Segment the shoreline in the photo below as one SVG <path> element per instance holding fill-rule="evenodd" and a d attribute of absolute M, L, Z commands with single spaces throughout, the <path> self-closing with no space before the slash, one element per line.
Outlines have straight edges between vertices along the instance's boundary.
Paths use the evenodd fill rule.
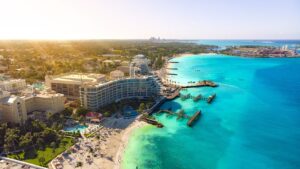
<path fill-rule="evenodd" d="M 118 150 L 115 156 L 115 162 L 113 168 L 114 169 L 121 169 L 122 165 L 122 162 L 126 147 L 128 146 L 129 140 L 133 133 L 133 131 L 139 128 L 143 127 L 147 125 L 147 123 L 140 121 L 136 119 L 133 123 L 124 130 L 122 136 Z"/>
<path fill-rule="evenodd" d="M 187 57 L 197 55 L 215 55 L 218 53 L 214 53 L 212 52 L 210 53 L 199 53 L 195 54 L 191 53 L 187 53 L 177 54 L 172 56 L 172 60 L 174 58 L 183 57 Z"/>

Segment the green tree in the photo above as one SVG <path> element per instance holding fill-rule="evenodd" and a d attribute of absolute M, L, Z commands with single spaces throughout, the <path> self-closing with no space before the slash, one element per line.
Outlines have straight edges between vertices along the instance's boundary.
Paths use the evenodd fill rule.
<path fill-rule="evenodd" d="M 88 110 L 82 107 L 80 107 L 76 110 L 76 114 L 79 118 L 79 116 L 85 116 L 88 112 Z"/>
<path fill-rule="evenodd" d="M 45 158 L 43 157 L 39 157 L 38 162 L 39 160 L 40 165 L 44 166 L 45 160 Z"/>
<path fill-rule="evenodd" d="M 8 128 L 5 135 L 5 151 L 9 151 L 18 149 L 18 143 L 19 139 L 20 131 L 18 128 L 14 128 L 12 129 Z"/>
<path fill-rule="evenodd" d="M 63 110 L 62 114 L 65 116 L 71 116 L 73 112 L 73 108 L 71 107 L 67 107 Z"/>
<path fill-rule="evenodd" d="M 142 113 L 145 109 L 146 108 L 145 103 L 140 103 L 138 110 L 139 113 Z"/>
<path fill-rule="evenodd" d="M 31 132 L 27 132 L 26 134 L 20 137 L 20 139 L 19 146 L 22 147 L 27 147 L 31 144 L 33 140 L 33 136 L 32 136 Z"/>
<path fill-rule="evenodd" d="M 106 113 L 105 111 L 103 115 L 106 117 L 108 117 L 112 114 L 108 111 L 106 111 Z"/>

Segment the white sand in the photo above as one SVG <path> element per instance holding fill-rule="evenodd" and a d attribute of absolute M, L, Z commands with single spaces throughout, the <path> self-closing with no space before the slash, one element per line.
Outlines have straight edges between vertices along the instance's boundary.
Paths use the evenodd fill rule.
<path fill-rule="evenodd" d="M 84 139 L 78 143 L 81 147 L 79 151 L 71 153 L 68 158 L 60 162 L 63 166 L 64 169 L 74 169 L 77 162 L 82 162 L 82 168 L 95 169 L 120 169 L 121 167 L 122 157 L 124 153 L 127 144 L 129 140 L 130 136 L 135 129 L 146 125 L 146 123 L 133 119 L 123 119 L 109 118 L 103 123 L 104 127 L 95 133 L 100 136 L 100 139 L 92 138 L 88 138 Z M 94 151 L 95 152 L 90 152 L 86 145 L 91 145 Z M 90 158 L 92 162 L 88 163 L 86 159 Z M 98 156 L 94 157 L 95 153 Z"/>
<path fill-rule="evenodd" d="M 115 161 L 114 169 L 121 169 L 122 159 L 123 156 L 130 137 L 135 129 L 140 128 L 146 125 L 147 125 L 147 123 L 140 121 L 135 121 L 124 131 L 120 145 L 116 154 Z"/>

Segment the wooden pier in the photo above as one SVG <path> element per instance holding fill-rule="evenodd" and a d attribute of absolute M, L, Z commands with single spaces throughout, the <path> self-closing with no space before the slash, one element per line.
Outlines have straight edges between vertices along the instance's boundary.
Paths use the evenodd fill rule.
<path fill-rule="evenodd" d="M 179 74 L 171 73 L 167 73 L 167 75 L 177 75 Z"/>
<path fill-rule="evenodd" d="M 189 119 L 190 117 L 184 113 L 184 110 L 180 110 L 179 112 L 174 112 L 170 110 L 160 110 L 156 113 L 160 114 L 161 113 L 167 113 L 169 115 L 173 115 L 177 116 L 177 120 L 182 119 L 180 118 L 185 118 Z"/>
<path fill-rule="evenodd" d="M 168 61 L 168 63 L 180 63 L 177 61 Z"/>
<path fill-rule="evenodd" d="M 210 95 L 209 97 L 205 97 L 200 94 L 196 96 L 193 96 L 189 94 L 183 95 L 184 94 L 180 94 L 181 101 L 182 99 L 183 101 L 187 99 L 193 99 L 194 103 L 195 102 L 202 100 L 208 102 L 206 103 L 210 103 L 215 99 L 216 95 L 217 94 Z"/>
<path fill-rule="evenodd" d="M 198 95 L 192 99 L 194 100 L 192 101 L 196 102 L 202 99 L 204 97 L 200 94 Z"/>
<path fill-rule="evenodd" d="M 181 87 L 177 88 L 171 95 L 167 95 L 166 97 L 169 101 L 170 100 L 177 98 L 180 94 Z"/>
<path fill-rule="evenodd" d="M 217 87 L 218 85 L 212 81 L 204 80 L 205 81 L 201 81 L 194 83 L 188 84 L 190 85 L 181 86 L 182 88 L 186 88 L 201 87 Z"/>
<path fill-rule="evenodd" d="M 207 100 L 207 104 L 208 102 L 209 104 L 215 99 L 216 95 L 217 94 L 212 94 L 214 95 L 209 96 Z"/>
<path fill-rule="evenodd" d="M 163 128 L 165 126 L 163 124 L 153 119 L 147 118 L 143 118 L 140 120 L 147 122 L 145 123 L 151 124 L 159 128 Z"/>
<path fill-rule="evenodd" d="M 178 70 L 178 68 L 167 68 L 165 69 L 174 70 Z"/>
<path fill-rule="evenodd" d="M 199 119 L 199 116 L 201 116 L 201 111 L 197 111 L 189 120 L 187 123 L 188 126 L 191 127 L 192 127 L 195 121 Z"/>

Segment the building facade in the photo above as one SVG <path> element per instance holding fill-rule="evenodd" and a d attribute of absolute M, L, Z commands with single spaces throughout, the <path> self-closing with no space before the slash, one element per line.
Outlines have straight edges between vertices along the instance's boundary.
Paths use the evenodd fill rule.
<path fill-rule="evenodd" d="M 2 91 L 17 92 L 21 90 L 26 88 L 26 81 L 23 79 L 2 79 L 4 80 L 0 80 L 0 89 L 4 90 Z"/>
<path fill-rule="evenodd" d="M 10 93 L 3 91 L 0 90 L 0 121 L 3 122 L 22 123 L 23 123 L 26 121 L 27 117 L 26 109 L 24 100 L 17 96 L 11 95 L 10 94 Z"/>
<path fill-rule="evenodd" d="M 147 77 L 121 79 L 105 83 L 96 85 L 85 85 L 80 88 L 80 95 L 81 105 L 86 108 L 95 111 L 102 107 L 115 102 L 119 101 L 123 99 L 134 98 L 142 98 L 155 97 L 160 94 L 160 85 L 157 80 L 157 79 L 152 76 L 146 76 Z"/>
<path fill-rule="evenodd" d="M 130 64 L 130 76 L 134 77 L 132 76 L 137 73 L 138 74 L 145 75 L 149 74 L 150 70 L 148 66 L 150 63 L 149 59 L 145 58 L 147 57 L 141 54 L 135 56 L 134 57 L 131 63 Z"/>
<path fill-rule="evenodd" d="M 0 91 L 0 121 L 3 122 L 9 122 L 22 124 L 26 121 L 29 114 L 34 111 L 47 112 L 56 113 L 60 112 L 64 110 L 64 105 L 65 97 L 61 94 L 41 94 L 28 96 L 24 96 L 20 97 L 21 96 L 10 95 L 8 92 Z"/>
<path fill-rule="evenodd" d="M 28 97 L 24 97 L 22 98 L 25 102 L 26 112 L 29 113 L 35 111 L 47 112 L 56 113 L 60 112 L 64 110 L 64 106 L 65 98 L 63 94 L 59 94 L 58 93 L 54 94 L 41 94 L 33 96 Z"/>
<path fill-rule="evenodd" d="M 111 80 L 115 80 L 124 78 L 125 75 L 124 72 L 123 72 L 119 70 L 115 70 L 111 72 L 110 73 L 110 78 Z"/>

